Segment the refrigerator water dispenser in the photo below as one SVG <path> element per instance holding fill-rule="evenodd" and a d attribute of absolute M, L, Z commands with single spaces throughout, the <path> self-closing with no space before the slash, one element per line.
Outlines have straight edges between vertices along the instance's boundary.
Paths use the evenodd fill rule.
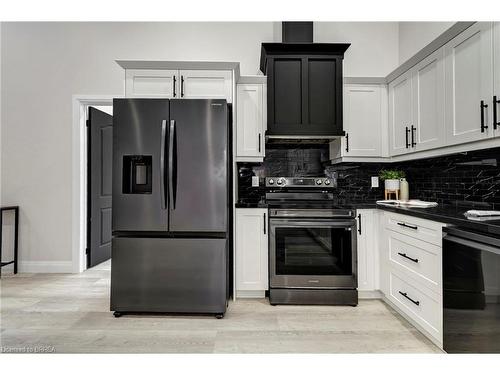
<path fill-rule="evenodd" d="M 123 158 L 123 194 L 152 194 L 152 156 L 138 155 L 125 155 Z"/>

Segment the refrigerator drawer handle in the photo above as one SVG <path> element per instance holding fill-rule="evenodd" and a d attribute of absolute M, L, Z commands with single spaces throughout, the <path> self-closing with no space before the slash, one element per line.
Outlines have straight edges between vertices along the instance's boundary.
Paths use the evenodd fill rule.
<path fill-rule="evenodd" d="M 170 207 L 175 210 L 175 205 L 173 188 L 174 162 L 173 164 L 174 150 L 174 142 L 175 124 L 175 120 L 170 120 L 169 139 L 169 144 L 168 151 L 169 149 L 168 164 L 169 176 L 168 180 L 169 200 Z"/>
<path fill-rule="evenodd" d="M 162 121 L 161 135 L 161 139 L 160 162 L 160 184 L 161 206 L 162 209 L 166 209 L 166 202 L 165 196 L 166 198 L 165 183 L 165 150 L 166 128 L 166 120 Z"/>

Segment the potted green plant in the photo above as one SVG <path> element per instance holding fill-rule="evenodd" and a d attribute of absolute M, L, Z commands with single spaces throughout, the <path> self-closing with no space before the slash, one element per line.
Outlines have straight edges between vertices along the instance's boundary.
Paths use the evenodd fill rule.
<path fill-rule="evenodd" d="M 405 172 L 401 170 L 388 170 L 384 169 L 379 172 L 379 175 L 380 179 L 384 181 L 386 190 L 399 190 L 400 188 L 400 179 L 405 177 Z"/>

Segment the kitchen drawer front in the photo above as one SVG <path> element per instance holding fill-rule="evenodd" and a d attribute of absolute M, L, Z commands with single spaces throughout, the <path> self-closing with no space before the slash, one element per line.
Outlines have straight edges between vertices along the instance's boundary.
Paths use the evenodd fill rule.
<path fill-rule="evenodd" d="M 441 247 L 398 233 L 392 231 L 388 231 L 389 251 L 389 262 L 391 266 L 397 268 L 413 279 L 415 279 L 434 291 L 438 294 L 442 294 L 441 287 L 442 272 L 441 267 L 441 261 L 442 251 Z"/>
<path fill-rule="evenodd" d="M 414 320 L 417 324 L 440 342 L 442 342 L 442 297 L 439 295 L 421 286 L 415 282 L 410 280 L 392 268 L 389 275 L 390 291 L 389 299 L 410 318 Z"/>
<path fill-rule="evenodd" d="M 442 228 L 444 224 L 432 221 L 409 216 L 386 212 L 384 216 L 386 228 L 405 235 L 440 246 L 442 246 Z"/>

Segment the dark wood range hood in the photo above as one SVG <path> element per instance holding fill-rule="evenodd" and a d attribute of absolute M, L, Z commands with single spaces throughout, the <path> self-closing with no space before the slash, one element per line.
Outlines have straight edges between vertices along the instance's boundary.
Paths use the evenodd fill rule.
<path fill-rule="evenodd" d="M 329 140 L 344 135 L 342 120 L 342 66 L 344 53 L 350 45 L 349 43 L 312 43 L 312 22 L 283 22 L 283 43 L 262 43 L 260 66 L 261 71 L 267 76 L 268 120 L 266 137 L 267 141 L 306 140 Z"/>

